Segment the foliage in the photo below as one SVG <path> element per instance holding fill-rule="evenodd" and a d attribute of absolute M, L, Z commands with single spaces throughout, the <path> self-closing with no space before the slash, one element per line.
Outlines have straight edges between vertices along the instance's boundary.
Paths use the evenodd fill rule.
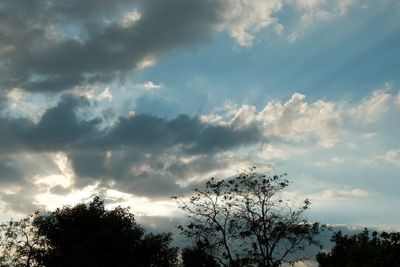
<path fill-rule="evenodd" d="M 73 207 L 64 207 L 48 213 L 36 213 L 27 218 L 17 222 L 12 221 L 7 224 L 2 232 L 6 242 L 2 242 L 3 257 L 8 260 L 3 263 L 2 267 L 38 266 L 43 267 L 104 267 L 114 266 L 125 267 L 131 266 L 140 267 L 168 267 L 176 266 L 177 260 L 177 248 L 171 247 L 171 233 L 151 234 L 145 234 L 144 229 L 135 221 L 134 216 L 129 210 L 119 207 L 112 210 L 106 210 L 103 201 L 96 197 L 88 204 L 79 204 Z M 19 260 L 14 263 L 10 258 Z"/>
<path fill-rule="evenodd" d="M 219 265 L 215 259 L 211 256 L 209 250 L 207 254 L 207 247 L 200 241 L 199 241 L 194 245 L 196 246 L 184 248 L 182 251 L 182 267 L 218 267 Z"/>
<path fill-rule="evenodd" d="M 375 231 L 370 236 L 368 230 L 365 228 L 363 232 L 351 236 L 343 235 L 340 231 L 334 234 L 331 239 L 335 244 L 330 253 L 319 253 L 316 257 L 320 267 L 384 267 L 388 266 L 395 267 L 400 267 L 400 233 L 387 233 L 385 232 L 379 233 Z"/>
<path fill-rule="evenodd" d="M 134 266 L 168 267 L 177 265 L 177 248 L 171 248 L 170 244 L 172 240 L 172 233 L 167 233 L 155 234 L 149 233 L 142 241 L 139 257 L 140 261 L 137 261 Z"/>
<path fill-rule="evenodd" d="M 122 266 L 155 267 L 160 266 L 167 267 L 175 264 L 178 249 L 170 247 L 171 234 L 153 234 L 145 235 L 142 227 L 136 223 L 133 215 L 128 210 L 119 207 L 112 210 L 106 210 L 102 201 L 97 196 L 89 205 L 81 204 L 71 208 L 65 207 L 45 215 L 37 215 L 33 223 L 38 230 L 39 235 L 44 236 L 47 240 L 49 248 L 38 252 L 38 261 L 45 267 L 56 266 L 60 267 L 75 266 Z"/>
<path fill-rule="evenodd" d="M 289 181 L 284 178 L 285 175 L 275 175 L 268 177 L 263 174 L 258 174 L 253 166 L 249 171 L 240 173 L 234 178 L 227 180 L 217 180 L 213 178 L 206 182 L 205 187 L 194 189 L 194 193 L 189 199 L 182 196 L 176 197 L 180 208 L 188 214 L 189 224 L 179 226 L 182 233 L 196 241 L 200 241 L 213 253 L 208 254 L 212 256 L 223 266 L 254 266 L 267 267 L 278 266 L 284 262 L 292 264 L 304 259 L 299 251 L 303 250 L 309 245 L 320 245 L 316 239 L 322 227 L 319 223 L 310 223 L 303 218 L 303 213 L 309 208 L 310 202 L 306 199 L 299 205 L 283 199 L 282 193 L 289 185 Z"/>
<path fill-rule="evenodd" d="M 33 253 L 40 248 L 45 248 L 45 239 L 37 235 L 36 229 L 32 225 L 32 220 L 38 214 L 36 213 L 28 216 L 20 220 L 12 220 L 6 223 L 2 223 L 0 226 L 0 267 L 6 267 L 10 266 L 17 267 L 25 266 L 30 267 L 38 266 Z"/>

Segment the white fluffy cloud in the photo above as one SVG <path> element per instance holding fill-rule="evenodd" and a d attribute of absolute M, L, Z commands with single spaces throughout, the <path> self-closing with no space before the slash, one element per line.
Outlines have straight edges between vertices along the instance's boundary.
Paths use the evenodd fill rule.
<path fill-rule="evenodd" d="M 308 30 L 319 23 L 319 22 L 331 20 L 342 16 L 346 14 L 349 8 L 357 3 L 357 0 L 336 0 L 332 1 L 322 0 L 288 0 L 287 2 L 296 9 L 300 17 L 293 30 L 289 35 L 289 40 L 294 41 L 305 34 Z"/>
<path fill-rule="evenodd" d="M 383 90 L 378 90 L 373 92 L 372 96 L 364 99 L 359 105 L 354 108 L 350 109 L 349 113 L 351 117 L 357 121 L 362 122 L 373 122 L 378 120 L 382 118 L 390 109 L 390 107 L 395 96 Z"/>
<path fill-rule="evenodd" d="M 239 45 L 247 47 L 252 45 L 256 34 L 266 27 L 273 27 L 274 31 L 279 35 L 283 35 L 286 29 L 285 26 L 286 22 L 280 16 L 279 12 L 283 9 L 293 9 L 297 17 L 295 25 L 288 35 L 289 40 L 294 41 L 306 33 L 312 27 L 322 21 L 330 20 L 345 15 L 348 9 L 356 3 L 356 0 L 335 0 L 331 1 L 323 0 L 249 0 L 245 1 L 241 0 L 226 0 L 227 6 L 223 14 L 223 22 L 217 27 L 219 31 L 225 30 L 237 41 Z"/>
<path fill-rule="evenodd" d="M 233 128 L 237 129 L 242 127 L 246 127 L 252 124 L 257 124 L 262 130 L 264 136 L 278 138 L 287 141 L 296 141 L 294 142 L 304 141 L 310 138 L 317 138 L 320 146 L 329 147 L 336 143 L 342 131 L 340 113 L 336 104 L 320 100 L 311 103 L 305 102 L 305 96 L 296 92 L 288 101 L 284 102 L 271 101 L 261 111 L 257 111 L 256 107 L 248 105 L 244 105 L 240 107 L 232 107 L 226 112 L 229 114 L 234 114 L 233 118 L 229 121 L 223 121 L 219 123 L 230 124 Z"/>
<path fill-rule="evenodd" d="M 310 135 L 316 136 L 327 145 L 335 143 L 336 140 L 341 129 L 341 122 L 339 114 L 335 104 L 321 100 L 311 103 L 306 103 L 304 95 L 296 93 L 291 97 L 291 99 L 284 103 L 276 102 L 271 102 L 257 115 L 258 121 L 262 122 L 265 135 L 276 136 L 286 140 L 302 140 Z"/>
<path fill-rule="evenodd" d="M 354 121 L 366 124 L 372 124 L 382 119 L 391 111 L 398 112 L 399 109 L 393 109 L 397 104 L 399 97 L 399 93 L 392 93 L 382 90 L 377 90 L 372 93 L 372 95 L 362 100 L 357 104 L 352 104 L 341 102 L 333 102 L 320 99 L 313 102 L 308 102 L 305 95 L 299 93 L 295 93 L 286 101 L 271 101 L 266 104 L 263 109 L 259 110 L 253 105 L 245 105 L 239 106 L 229 102 L 222 108 L 215 110 L 215 113 L 201 116 L 202 121 L 213 124 L 228 125 L 234 129 L 239 129 L 255 125 L 261 129 L 264 136 L 268 138 L 276 138 L 285 141 L 296 142 L 296 143 L 316 140 L 319 146 L 328 148 L 333 146 L 348 134 L 352 132 L 356 133 L 356 127 L 351 126 Z M 362 134 L 363 139 L 370 139 L 379 135 L 375 132 L 367 132 Z M 357 132 L 357 137 L 361 134 Z"/>
<path fill-rule="evenodd" d="M 398 150 L 391 150 L 387 152 L 384 158 L 387 162 L 394 164 L 400 167 L 400 149 L 396 149 Z"/>
<path fill-rule="evenodd" d="M 220 30 L 227 30 L 232 38 L 233 37 L 241 46 L 249 46 L 252 44 L 255 34 L 265 27 L 275 24 L 278 19 L 273 15 L 283 7 L 283 0 L 272 0 L 268 1 L 262 0 L 250 0 L 246 1 L 238 0 L 227 0 L 228 7 L 225 11 L 224 16 L 224 21 L 223 25 L 220 25 Z"/>

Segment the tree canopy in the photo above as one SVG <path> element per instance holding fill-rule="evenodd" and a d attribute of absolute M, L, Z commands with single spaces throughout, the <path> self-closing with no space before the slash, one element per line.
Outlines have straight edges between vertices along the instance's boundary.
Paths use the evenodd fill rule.
<path fill-rule="evenodd" d="M 180 226 L 182 233 L 205 246 L 209 254 L 222 266 L 252 266 L 269 267 L 278 266 L 285 262 L 291 264 L 300 261 L 304 258 L 299 251 L 303 250 L 309 245 L 320 245 L 316 237 L 322 228 L 318 222 L 311 223 L 303 217 L 304 213 L 309 207 L 311 203 L 307 199 L 298 204 L 285 200 L 282 195 L 283 191 L 289 186 L 289 182 L 284 175 L 275 175 L 269 176 L 257 173 L 254 167 L 248 171 L 239 173 L 236 177 L 227 180 L 211 178 L 204 187 L 196 188 L 191 196 L 186 196 L 175 197 L 181 209 L 187 213 L 189 220 L 188 224 Z"/>
<path fill-rule="evenodd" d="M 12 255 L 3 254 L 11 258 L 17 259 L 22 255 L 24 260 L 19 265 L 9 261 L 9 266 L 72 267 L 104 267 L 114 266 L 125 267 L 166 267 L 175 266 L 177 259 L 177 248 L 171 247 L 172 238 L 170 233 L 152 234 L 146 234 L 144 230 L 135 220 L 133 215 L 126 209 L 120 207 L 110 210 L 105 209 L 103 201 L 96 197 L 88 204 L 79 204 L 73 207 L 64 207 L 48 213 L 37 213 L 32 217 L 31 226 L 34 231 L 26 232 L 14 231 L 14 235 L 10 237 L 9 242 L 17 248 Z M 42 240 L 41 244 L 33 246 L 34 240 Z M 26 226 L 18 225 L 19 230 L 26 230 Z M 29 256 L 30 262 L 25 261 Z M 22 244 L 19 239 L 24 240 Z"/>
<path fill-rule="evenodd" d="M 44 248 L 46 243 L 46 239 L 37 234 L 37 229 L 31 224 L 38 213 L 34 213 L 20 220 L 11 220 L 8 222 L 0 224 L 0 267 L 29 267 L 37 266 L 37 262 L 35 260 L 35 254 L 38 248 Z"/>
<path fill-rule="evenodd" d="M 191 247 L 187 247 L 182 250 L 182 267 L 219 267 L 218 263 L 214 257 L 210 255 L 210 251 L 208 250 L 207 246 L 200 241 L 199 241 Z"/>
<path fill-rule="evenodd" d="M 375 231 L 370 235 L 368 230 L 365 228 L 363 232 L 351 236 L 343 235 L 341 231 L 335 233 L 331 239 L 335 244 L 330 252 L 321 252 L 316 257 L 320 267 L 388 267 L 400 267 L 400 233 L 389 233 L 383 232 L 379 233 Z"/>

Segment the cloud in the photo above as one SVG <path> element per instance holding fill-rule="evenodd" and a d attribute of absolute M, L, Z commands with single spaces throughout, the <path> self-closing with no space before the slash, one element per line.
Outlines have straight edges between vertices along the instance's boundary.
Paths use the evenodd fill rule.
<path fill-rule="evenodd" d="M 148 81 L 144 83 L 141 86 L 146 90 L 156 90 L 161 88 L 162 86 L 158 84 L 156 84 L 151 81 Z"/>
<path fill-rule="evenodd" d="M 0 155 L 15 155 L 12 159 L 7 160 L 4 156 L 0 162 L 0 168 L 2 175 L 0 182 L 4 185 L 11 181 L 18 185 L 18 177 L 30 181 L 39 179 L 58 179 L 59 176 L 41 172 L 32 171 L 32 167 L 18 165 L 13 166 L 17 159 L 28 153 L 32 155 L 30 160 L 35 161 L 40 154 L 61 152 L 65 154 L 72 173 L 74 187 L 81 188 L 97 183 L 108 188 L 112 183 L 118 189 L 144 196 L 165 196 L 177 192 L 179 187 L 177 181 L 182 179 L 195 170 L 196 175 L 217 169 L 225 168 L 227 163 L 218 162 L 214 157 L 221 153 L 266 140 L 257 125 L 250 125 L 236 129 L 229 125 L 212 125 L 203 122 L 196 116 L 180 115 L 173 119 L 161 118 L 153 115 L 137 113 L 127 117 L 120 116 L 113 123 L 104 125 L 101 118 L 84 119 L 81 115 L 94 107 L 85 97 L 67 94 L 62 96 L 56 105 L 47 109 L 36 123 L 24 118 L 16 118 L 0 117 L 1 150 Z M 182 161 L 178 167 L 175 163 L 179 158 L 196 157 L 194 161 Z M 70 191 L 55 186 L 48 190 L 69 193 Z M 60 167 L 56 167 L 56 172 L 62 172 Z M 22 168 L 24 173 L 17 173 Z"/>
<path fill-rule="evenodd" d="M 381 90 L 373 91 L 371 96 L 365 98 L 359 103 L 330 102 L 325 100 L 320 99 L 313 102 L 307 101 L 305 95 L 298 93 L 294 93 L 287 101 L 270 101 L 260 110 L 251 105 L 244 105 L 240 106 L 230 103 L 219 109 L 215 109 L 213 113 L 200 116 L 201 120 L 206 123 L 213 125 L 223 125 L 228 126 L 234 129 L 241 129 L 241 127 L 251 127 L 255 125 L 261 130 L 263 136 L 271 140 L 275 140 L 287 142 L 291 142 L 293 144 L 316 143 L 321 147 L 330 148 L 336 145 L 340 140 L 344 140 L 347 135 L 357 131 L 354 127 L 347 126 L 355 120 L 367 124 L 375 123 L 378 119 L 382 121 L 391 109 L 392 111 L 398 93 L 390 93 Z M 371 139 L 380 135 L 374 132 L 361 133 L 363 139 Z M 283 153 L 278 152 L 276 145 L 270 155 L 277 153 L 283 158 Z M 271 146 L 265 148 L 271 150 Z M 289 153 L 290 150 L 284 149 Z"/>
<path fill-rule="evenodd" d="M 334 143 L 341 130 L 341 119 L 337 109 L 334 103 L 327 102 L 320 100 L 309 104 L 304 101 L 305 97 L 306 96 L 296 93 L 288 101 L 282 104 L 278 102 L 274 103 L 269 103 L 258 115 L 258 120 L 264 122 L 264 132 L 268 135 L 273 135 L 288 140 L 299 140 L 310 134 L 315 135 L 321 139 L 321 143 L 327 144 Z"/>
<path fill-rule="evenodd" d="M 160 118 L 152 115 L 138 113 L 128 117 L 120 117 L 111 128 L 101 130 L 97 127 L 102 121 L 98 118 L 87 120 L 80 118 L 77 111 L 81 108 L 91 108 L 86 98 L 70 94 L 65 94 L 57 105 L 48 109 L 36 123 L 24 118 L 13 119 L 1 116 L 2 147 L 21 147 L 28 150 L 36 149 L 41 150 L 54 150 L 77 146 L 94 146 L 99 145 L 109 148 L 113 148 L 117 146 L 137 146 L 143 148 L 160 147 L 179 145 L 183 145 L 187 151 L 206 151 L 205 145 L 212 150 L 236 145 L 251 139 L 258 140 L 257 128 L 245 127 L 238 129 L 234 129 L 228 125 L 214 125 L 205 124 L 197 117 L 191 117 L 187 115 L 181 115 L 173 119 Z M 219 135 L 226 135 L 226 139 L 222 140 Z M 250 138 L 245 137 L 250 134 Z M 213 140 L 218 138 L 218 142 Z"/>
<path fill-rule="evenodd" d="M 391 150 L 386 153 L 384 157 L 384 158 L 387 162 L 391 163 L 400 167 L 400 149 L 396 150 Z"/>
<path fill-rule="evenodd" d="M 280 21 L 279 12 L 285 8 L 292 9 L 300 16 L 299 29 L 295 30 L 297 37 L 299 30 L 303 32 L 318 20 L 344 13 L 353 2 L 349 0 L 336 0 L 331 6 L 322 1 L 248 0 L 249 1 L 233 0 L 199 1 L 174 0 L 170 1 L 156 0 L 79 1 L 43 0 L 26 2 L 22 0 L 5 0 L 0 7 L 0 11 L 3 15 L 0 20 L 0 90 L 9 90 L 17 88 L 34 92 L 54 92 L 73 89 L 80 86 L 126 80 L 136 70 L 153 65 L 160 56 L 174 49 L 188 47 L 207 42 L 218 32 L 227 32 L 241 46 L 248 47 L 252 45 L 257 34 L 267 27 L 272 27 L 278 34 L 282 34 L 285 29 L 284 21 Z"/>
<path fill-rule="evenodd" d="M 14 214 L 26 214 L 27 211 L 32 212 L 40 208 L 44 208 L 34 201 L 35 197 L 38 192 L 36 190 L 32 190 L 31 185 L 26 185 L 20 187 L 17 191 L 13 192 L 2 192 L 0 198 L 0 199 L 4 206 L 6 210 L 6 212 L 10 212 Z"/>
<path fill-rule="evenodd" d="M 309 140 L 311 138 L 318 138 L 319 144 L 325 147 L 329 147 L 335 144 L 342 131 L 341 112 L 338 106 L 334 103 L 319 100 L 311 103 L 305 102 L 305 95 L 294 93 L 290 99 L 285 102 L 270 101 L 261 111 L 257 111 L 256 107 L 247 105 L 239 107 L 235 106 L 230 106 L 225 112 L 224 116 L 225 120 L 221 120 L 217 115 L 205 117 L 203 117 L 203 121 L 210 121 L 218 123 L 222 125 L 229 125 L 237 130 L 243 127 L 249 127 L 249 125 L 258 125 L 262 130 L 263 137 L 272 138 L 276 138 L 287 141 L 302 142 Z M 214 117 L 214 121 L 209 119 Z M 229 120 L 228 120 L 233 114 L 233 117 Z"/>
<path fill-rule="evenodd" d="M 12 184 L 19 183 L 20 183 L 23 178 L 23 176 L 21 172 L 17 169 L 13 161 L 13 160 L 6 156 L 0 156 L 0 182 L 3 186 L 12 183 Z"/>
<path fill-rule="evenodd" d="M 137 10 L 133 10 L 127 12 L 122 15 L 119 22 L 120 24 L 123 28 L 127 28 L 131 27 L 137 22 L 141 19 L 141 14 Z"/>
<path fill-rule="evenodd" d="M 111 92 L 110 91 L 109 87 L 105 87 L 107 88 L 102 92 L 101 93 L 98 97 L 98 100 L 103 100 L 105 99 L 109 101 L 110 103 L 112 100 L 113 96 Z"/>
<path fill-rule="evenodd" d="M 48 190 L 52 190 L 59 185 L 63 185 L 65 188 L 66 183 L 63 172 L 56 163 L 54 159 L 58 157 L 46 152 L 41 153 L 21 152 L 14 153 L 7 153 L 6 155 L 0 154 L 0 202 L 4 209 L 15 215 L 22 213 L 30 212 L 43 206 L 35 200 L 37 196 L 44 193 Z"/>
<path fill-rule="evenodd" d="M 231 128 L 238 129 L 255 125 L 262 130 L 262 134 L 265 138 L 297 143 L 312 142 L 317 141 L 319 146 L 329 148 L 337 144 L 345 135 L 355 129 L 345 128 L 348 123 L 355 120 L 365 123 L 374 123 L 378 120 L 383 120 L 385 115 L 392 109 L 395 103 L 397 95 L 396 93 L 387 93 L 386 91 L 378 90 L 373 92 L 371 96 L 363 99 L 360 103 L 356 104 L 343 103 L 339 102 L 329 102 L 321 99 L 313 102 L 306 101 L 306 96 L 299 93 L 295 93 L 286 101 L 270 101 L 259 111 L 255 106 L 247 105 L 238 106 L 231 103 L 225 107 L 218 109 L 213 113 L 201 116 L 201 120 L 209 124 L 224 125 L 229 125 Z M 363 138 L 370 139 L 377 136 L 377 133 L 363 133 Z"/>
<path fill-rule="evenodd" d="M 85 136 L 92 134 L 95 127 L 100 121 L 97 119 L 87 121 L 81 120 L 76 116 L 76 108 L 89 103 L 83 98 L 68 94 L 63 96 L 58 104 L 54 107 L 48 109 L 43 115 L 37 124 L 26 118 L 10 119 L 0 116 L 0 132 L 2 136 L 0 143 L 2 150 L 0 153 L 6 153 L 10 151 L 26 150 L 47 151 L 55 151 L 64 149 Z"/>
<path fill-rule="evenodd" d="M 175 48 L 189 46 L 206 41 L 216 32 L 225 30 L 242 45 L 247 46 L 251 44 L 253 38 L 252 34 L 273 23 L 272 13 L 282 7 L 281 0 L 267 1 L 227 1 L 223 0 L 211 1 L 191 1 L 175 0 L 166 2 L 161 0 L 151 1 L 134 0 L 104 1 L 71 1 L 67 3 L 58 0 L 25 2 L 20 0 L 7 0 L 0 6 L 2 15 L 0 31 L 3 37 L 0 41 L 1 88 L 8 90 L 15 87 L 31 91 L 63 91 L 77 86 L 99 82 L 109 82 L 115 79 L 123 79 L 136 69 L 152 65 L 158 56 Z"/>
<path fill-rule="evenodd" d="M 375 132 L 370 132 L 366 133 L 361 137 L 366 140 L 370 140 L 376 138 L 379 134 Z"/>
<path fill-rule="evenodd" d="M 3 37 L 0 43 L 1 53 L 1 85 L 2 89 L 16 87 L 32 91 L 57 91 L 69 89 L 75 86 L 95 82 L 107 82 L 124 77 L 133 70 L 143 65 L 149 58 L 153 58 L 175 47 L 188 46 L 206 40 L 222 20 L 219 15 L 225 6 L 221 1 L 188 1 L 176 0 L 167 2 L 163 1 L 84 1 L 72 1 L 66 4 L 62 1 L 38 1 L 30 2 L 9 0 L 1 5 L 1 14 L 9 14 L 1 17 L 0 30 Z M 125 10 L 115 22 L 112 17 L 121 9 Z M 138 7 L 129 11 L 131 5 Z"/>
<path fill-rule="evenodd" d="M 357 121 L 366 123 L 378 121 L 380 119 L 389 111 L 393 100 L 393 95 L 383 90 L 378 90 L 373 92 L 372 96 L 368 98 L 363 99 L 363 101 L 357 106 L 349 111 L 350 116 Z"/>
<path fill-rule="evenodd" d="M 332 1 L 320 0 L 300 0 L 298 1 L 289 1 L 289 5 L 292 5 L 299 15 L 298 21 L 293 28 L 292 32 L 290 33 L 288 37 L 290 41 L 294 41 L 305 35 L 306 32 L 313 28 L 317 26 L 322 22 L 332 20 L 343 16 L 347 13 L 348 9 L 356 5 L 358 1 L 356 0 L 336 0 Z"/>
<path fill-rule="evenodd" d="M 296 93 L 284 101 L 269 101 L 261 110 L 251 105 L 237 105 L 230 103 L 221 108 L 216 108 L 212 114 L 195 116 L 181 115 L 171 118 L 161 117 L 136 111 L 129 116 L 114 116 L 110 121 L 106 121 L 97 115 L 102 107 L 96 106 L 97 98 L 88 98 L 71 94 L 64 94 L 57 103 L 48 108 L 34 121 L 24 117 L 9 117 L 5 114 L 0 115 L 0 144 L 2 148 L 0 152 L 0 182 L 3 187 L 25 187 L 25 194 L 29 196 L 27 187 L 31 187 L 32 197 L 40 193 L 43 202 L 46 197 L 66 196 L 90 186 L 120 191 L 140 197 L 159 199 L 189 188 L 210 176 L 223 177 L 233 175 L 236 170 L 244 169 L 253 165 L 264 166 L 268 160 L 289 161 L 300 157 L 306 162 L 308 158 L 319 165 L 343 162 L 343 156 L 332 148 L 331 153 L 321 158 L 318 154 L 321 150 L 327 152 L 321 144 L 335 144 L 342 138 L 351 138 L 353 135 L 346 135 L 345 122 L 349 106 L 323 100 L 307 101 L 304 95 Z M 325 192 L 325 197 L 350 197 L 350 195 L 362 196 L 362 191 L 344 188 L 339 190 Z M 61 182 L 67 178 L 71 180 L 71 184 L 65 187 Z M 395 159 L 396 153 L 387 153 L 387 159 Z M 54 160 L 57 154 L 63 154 L 62 160 Z M 16 201 L 10 194 L 6 201 Z"/>
<path fill-rule="evenodd" d="M 257 0 L 243 1 L 237 0 L 225 1 L 229 3 L 223 14 L 224 18 L 223 23 L 220 27 L 227 30 L 232 38 L 233 37 L 240 45 L 247 47 L 252 45 L 254 38 L 254 34 L 255 34 L 264 28 L 277 23 L 277 19 L 274 15 L 283 8 L 284 2 L 283 0 L 273 0 L 269 1 Z"/>
<path fill-rule="evenodd" d="M 215 126 L 204 124 L 200 121 L 198 117 L 191 117 L 187 115 L 182 115 L 170 120 L 146 114 L 139 114 L 128 117 L 120 117 L 117 123 L 104 134 L 85 143 L 86 145 L 101 146 L 109 149 L 122 146 L 132 146 L 149 151 L 178 145 L 182 147 L 184 151 L 192 153 L 206 153 L 226 149 L 240 145 L 259 141 L 261 137 L 256 127 L 248 127 L 237 130 L 227 126 Z"/>
<path fill-rule="evenodd" d="M 102 180 L 106 182 L 112 180 L 116 181 L 118 188 L 141 195 L 163 196 L 174 193 L 178 190 L 177 180 L 187 177 L 189 169 L 183 166 L 190 165 L 198 166 L 197 174 L 213 169 L 221 168 L 221 163 L 212 158 L 219 153 L 240 147 L 249 144 L 257 143 L 263 139 L 257 128 L 248 128 L 237 130 L 224 126 L 213 126 L 204 124 L 196 117 L 192 118 L 186 115 L 182 115 L 170 120 L 164 119 L 149 115 L 137 114 L 129 117 L 121 117 L 116 124 L 98 137 L 86 142 L 71 150 L 67 155 L 78 178 L 77 183 L 81 186 L 89 184 L 96 180 Z M 175 163 L 182 157 L 193 156 L 198 157 L 196 161 Z"/>
<path fill-rule="evenodd" d="M 262 147 L 259 153 L 260 157 L 264 159 L 272 160 L 276 161 L 277 160 L 286 160 L 292 158 L 303 157 L 309 154 L 310 154 L 310 150 L 303 148 L 299 148 L 292 145 L 282 144 L 284 145 L 279 145 L 267 144 Z"/>
<path fill-rule="evenodd" d="M 360 189 L 357 188 L 353 189 L 349 189 L 345 188 L 343 189 L 333 189 L 327 190 L 322 192 L 322 194 L 321 198 L 324 200 L 334 201 L 335 200 L 343 200 L 355 198 L 361 198 L 371 196 L 371 193 L 367 191 Z"/>
<path fill-rule="evenodd" d="M 397 94 L 395 102 L 398 108 L 400 108 L 400 92 L 397 93 L 399 94 Z"/>

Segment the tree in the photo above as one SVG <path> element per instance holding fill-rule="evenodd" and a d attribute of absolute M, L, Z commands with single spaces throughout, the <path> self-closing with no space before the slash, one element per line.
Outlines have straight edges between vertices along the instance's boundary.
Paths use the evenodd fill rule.
<path fill-rule="evenodd" d="M 19 220 L 12 220 L 6 223 L 0 224 L 0 267 L 31 267 L 38 266 L 38 264 L 35 260 L 35 256 L 34 254 L 36 250 L 41 249 L 45 247 L 45 240 L 37 235 L 36 228 L 32 227 L 32 222 L 37 213 L 35 213 Z"/>
<path fill-rule="evenodd" d="M 210 252 L 207 252 L 207 247 L 200 241 L 199 241 L 192 247 L 187 247 L 182 250 L 182 267 L 218 267 L 219 265 L 217 261 L 210 254 Z"/>
<path fill-rule="evenodd" d="M 384 267 L 388 266 L 395 267 L 400 267 L 400 233 L 387 233 L 385 232 L 379 233 L 375 231 L 370 236 L 368 229 L 365 228 L 363 232 L 351 236 L 343 235 L 340 231 L 334 234 L 331 239 L 335 244 L 331 251 L 332 252 L 320 252 L 316 257 L 320 267 Z"/>
<path fill-rule="evenodd" d="M 274 267 L 286 262 L 292 264 L 305 258 L 298 252 L 305 249 L 309 245 L 320 245 L 316 238 L 322 228 L 318 222 L 311 223 L 303 218 L 303 214 L 310 206 L 309 200 L 304 200 L 300 205 L 283 199 L 282 193 L 289 185 L 289 181 L 284 178 L 287 174 L 268 176 L 256 173 L 255 166 L 248 171 L 241 172 L 236 177 L 227 180 L 211 178 L 203 187 L 194 189 L 194 194 L 189 197 L 181 196 L 176 198 L 180 208 L 188 214 L 189 224 L 178 226 L 182 233 L 196 241 L 201 241 L 207 248 L 218 263 L 223 266 L 247 266 Z"/>
<path fill-rule="evenodd" d="M 118 207 L 112 210 L 106 210 L 103 201 L 96 197 L 88 204 L 79 204 L 73 207 L 64 207 L 48 213 L 37 213 L 19 223 L 10 222 L 6 236 L 13 238 L 10 246 L 6 245 L 1 248 L 13 247 L 15 252 L 21 259 L 20 263 L 11 262 L 7 267 L 33 266 L 50 267 L 94 267 L 113 266 L 126 267 L 130 266 L 141 267 L 164 267 L 175 266 L 177 259 L 177 248 L 171 247 L 171 234 L 145 234 L 144 229 L 135 221 L 134 216 L 126 209 Z M 35 245 L 36 239 L 43 243 Z M 19 239 L 14 237 L 14 233 L 18 233 Z"/>
<path fill-rule="evenodd" d="M 178 252 L 176 248 L 171 248 L 170 244 L 172 240 L 172 234 L 168 233 L 154 234 L 151 233 L 146 235 L 142 242 L 140 251 L 141 258 L 140 256 L 141 261 L 136 262 L 134 266 L 169 267 L 176 266 L 178 262 L 177 257 L 177 252 Z"/>

